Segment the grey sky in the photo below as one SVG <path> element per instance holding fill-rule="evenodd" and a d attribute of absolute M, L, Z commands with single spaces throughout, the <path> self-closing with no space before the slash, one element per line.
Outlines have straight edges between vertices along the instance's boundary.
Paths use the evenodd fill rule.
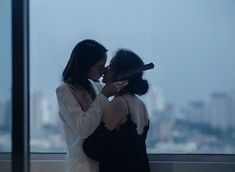
<path fill-rule="evenodd" d="M 84 1 L 76 0 L 31 0 L 31 16 L 30 20 L 31 24 L 31 85 L 32 90 L 43 90 L 48 99 L 54 102 L 55 98 L 54 90 L 59 83 L 61 73 L 66 63 L 75 44 L 82 39 L 89 38 L 95 39 L 102 43 L 110 50 L 109 55 L 119 48 L 124 47 L 133 50 L 142 57 L 146 63 L 153 61 L 156 66 L 155 70 L 147 72 L 145 76 L 149 79 L 149 82 L 162 88 L 166 100 L 180 104 L 184 104 L 190 100 L 195 99 L 206 99 L 213 91 L 230 91 L 235 89 L 235 51 L 234 47 L 235 43 L 235 0 L 145 0 L 104 0 L 94 1 L 88 0 Z"/>

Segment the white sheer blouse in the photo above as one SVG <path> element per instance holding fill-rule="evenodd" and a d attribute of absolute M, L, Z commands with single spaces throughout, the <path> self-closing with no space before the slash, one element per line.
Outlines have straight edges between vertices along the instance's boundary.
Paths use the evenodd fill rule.
<path fill-rule="evenodd" d="M 87 157 L 83 151 L 82 146 L 84 139 L 88 137 L 96 129 L 100 122 L 104 108 L 109 104 L 108 98 L 101 93 L 100 93 L 102 86 L 98 83 L 91 82 L 97 94 L 97 96 L 93 102 L 92 101 L 88 93 L 83 89 L 79 89 L 78 92 L 79 96 L 84 99 L 84 103 L 86 103 L 91 107 L 87 111 L 83 111 L 81 106 L 78 102 L 71 90 L 71 87 L 67 84 L 63 84 L 59 86 L 56 90 L 57 99 L 59 108 L 59 115 L 62 122 L 65 139 L 68 151 L 67 153 L 66 166 L 66 172 L 98 172 L 98 162 L 94 161 Z"/>

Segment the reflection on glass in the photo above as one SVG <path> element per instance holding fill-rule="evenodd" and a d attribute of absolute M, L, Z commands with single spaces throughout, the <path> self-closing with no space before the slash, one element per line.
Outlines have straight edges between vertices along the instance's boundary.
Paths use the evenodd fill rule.
<path fill-rule="evenodd" d="M 155 70 L 148 72 L 144 75 L 150 82 L 151 88 L 148 94 L 142 98 L 147 104 L 151 121 L 147 144 L 149 153 L 204 153 L 208 154 L 221 153 L 235 153 L 235 67 L 235 52 L 234 48 L 235 42 L 235 25 L 233 21 L 235 17 L 235 1 L 201 1 L 195 0 L 189 1 L 185 0 L 177 1 L 172 0 L 130 1 L 122 0 L 109 2 L 102 0 L 96 2 L 79 0 L 69 2 L 63 1 L 31 0 L 30 7 L 30 32 L 31 52 L 30 50 L 31 98 L 31 151 L 48 151 L 52 152 L 65 151 L 65 147 L 58 117 L 58 111 L 55 93 L 55 89 L 61 81 L 62 71 L 75 44 L 82 39 L 89 38 L 95 39 L 107 46 L 110 58 L 114 51 L 122 47 L 131 49 L 141 56 L 145 63 L 153 62 L 156 66 Z"/>
<path fill-rule="evenodd" d="M 11 152 L 11 121 L 12 117 L 11 110 L 11 60 L 11 5 L 10 1 L 4 0 L 0 2 L 0 39 L 0 70 L 1 68 L 0 77 L 0 84 L 1 82 L 0 91 L 0 152 Z"/>

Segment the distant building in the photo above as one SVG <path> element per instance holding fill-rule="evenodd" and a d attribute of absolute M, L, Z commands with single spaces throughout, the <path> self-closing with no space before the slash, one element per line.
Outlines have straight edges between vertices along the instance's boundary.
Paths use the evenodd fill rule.
<path fill-rule="evenodd" d="M 174 124 L 175 118 L 174 113 L 175 115 L 175 104 L 166 102 L 164 97 L 163 92 L 159 87 L 155 86 L 153 86 L 150 90 L 150 94 L 149 101 L 150 105 L 149 112 L 151 113 L 150 120 L 150 130 L 148 135 L 149 141 L 149 142 L 153 143 L 160 142 L 167 142 L 172 140 L 172 129 Z"/>
<path fill-rule="evenodd" d="M 230 110 L 229 111 L 230 115 L 229 119 L 230 125 L 231 128 L 235 129 L 235 91 L 232 92 L 227 95 L 230 97 Z"/>
<path fill-rule="evenodd" d="M 6 124 L 6 116 L 7 118 L 6 109 L 6 103 L 2 102 L 0 102 L 0 128 L 4 128 Z"/>
<path fill-rule="evenodd" d="M 48 103 L 48 101 L 45 101 L 45 113 L 44 117 L 45 117 L 44 123 L 47 125 L 54 127 L 58 127 L 59 123 L 58 107 L 57 109 L 57 107 L 52 105 L 53 104 Z"/>
<path fill-rule="evenodd" d="M 222 93 L 216 92 L 211 95 L 211 99 L 209 101 L 208 108 L 208 112 L 210 116 L 210 122 L 212 127 L 221 129 L 226 130 L 229 128 L 230 122 L 230 103 L 231 103 L 230 99 L 227 95 L 226 93 Z"/>
<path fill-rule="evenodd" d="M 38 91 L 36 91 L 32 93 L 30 99 L 30 124 L 31 134 L 37 134 L 43 127 L 43 120 L 44 110 L 43 97 L 42 92 Z"/>
<path fill-rule="evenodd" d="M 175 119 L 174 115 L 175 111 L 175 105 L 171 103 L 167 103 L 164 105 L 164 109 L 160 110 L 159 109 L 154 111 L 150 119 L 150 130 L 149 134 L 152 140 L 152 142 L 168 142 L 172 141 L 173 126 L 174 126 Z"/>
<path fill-rule="evenodd" d="M 31 124 L 30 122 L 31 128 L 31 133 L 35 134 L 42 130 L 45 126 L 56 127 L 58 127 L 58 111 L 56 107 L 56 106 L 51 105 L 45 97 L 44 97 L 42 92 L 40 91 L 36 91 L 31 94 L 30 112 L 30 118 Z"/>
<path fill-rule="evenodd" d="M 152 86 L 151 93 L 151 98 L 150 96 L 151 102 L 151 112 L 160 112 L 164 110 L 165 108 L 165 102 L 163 93 L 161 89 L 156 86 L 154 86 L 153 88 Z"/>
<path fill-rule="evenodd" d="M 163 112 L 154 113 L 151 119 L 150 120 L 150 131 L 151 139 L 155 140 L 153 141 L 156 142 L 164 142 L 171 141 L 172 139 L 172 129 L 174 124 L 174 118 L 167 113 L 166 111 L 161 111 Z"/>
<path fill-rule="evenodd" d="M 188 115 L 187 113 L 188 117 L 188 118 L 191 122 L 201 124 L 206 124 L 207 122 L 206 115 L 207 117 L 206 111 L 206 107 L 205 102 L 201 101 L 191 101 L 189 104 Z"/>
<path fill-rule="evenodd" d="M 11 122 L 12 116 L 11 109 L 11 105 L 10 101 L 6 101 L 8 102 L 0 102 L 0 127 L 2 130 L 9 131 L 11 130 Z"/>

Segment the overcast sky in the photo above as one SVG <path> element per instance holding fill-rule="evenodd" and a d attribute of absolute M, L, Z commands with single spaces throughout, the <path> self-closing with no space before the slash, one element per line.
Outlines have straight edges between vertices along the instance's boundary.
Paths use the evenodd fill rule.
<path fill-rule="evenodd" d="M 235 89 L 235 0 L 151 0 L 101 0 L 97 1 L 87 0 L 31 0 L 30 32 L 31 78 L 31 90 L 42 90 L 49 100 L 55 102 L 55 95 L 54 91 L 60 82 L 60 76 L 73 48 L 77 42 L 87 38 L 95 39 L 105 45 L 109 50 L 109 59 L 118 48 L 128 48 L 134 51 L 142 57 L 145 63 L 154 62 L 156 67 L 153 71 L 146 72 L 145 76 L 149 81 L 151 85 L 157 86 L 162 90 L 166 100 L 180 105 L 185 104 L 191 100 L 205 100 L 213 91 L 231 91 Z M 2 61 L 2 45 L 1 48 L 1 71 L 7 67 Z M 6 87 L 0 90 L 5 90 L 10 85 L 5 84 Z M 0 78 L 5 77 L 1 73 Z"/>

